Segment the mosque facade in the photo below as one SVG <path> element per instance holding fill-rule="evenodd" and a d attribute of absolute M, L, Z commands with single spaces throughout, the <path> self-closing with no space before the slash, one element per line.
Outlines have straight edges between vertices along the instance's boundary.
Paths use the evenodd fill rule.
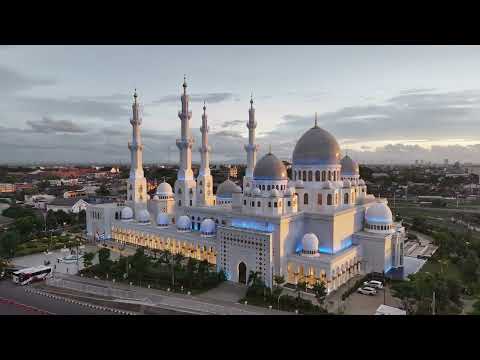
<path fill-rule="evenodd" d="M 258 146 L 255 137 L 256 122 L 253 98 L 250 102 L 248 128 L 248 142 L 245 146 L 247 165 L 241 187 L 229 179 L 223 182 L 213 195 L 213 182 L 209 165 L 210 155 L 208 118 L 204 104 L 201 125 L 202 142 L 198 148 L 201 155 L 201 165 L 196 178 L 192 170 L 192 153 L 194 146 L 190 125 L 192 113 L 189 109 L 189 97 L 184 80 L 179 117 L 181 125 L 180 138 L 175 141 L 179 151 L 179 166 L 177 178 L 173 188 L 166 182 L 160 183 L 152 199 L 147 195 L 146 180 L 143 174 L 141 128 L 142 121 L 136 91 L 132 108 L 132 140 L 128 145 L 131 155 L 131 167 L 127 188 L 127 198 L 124 203 L 91 205 L 87 209 L 87 234 L 92 240 L 109 239 L 121 243 L 178 253 L 215 264 L 218 271 L 224 271 L 230 281 L 246 283 L 250 271 L 258 272 L 268 286 L 272 286 L 275 275 L 282 275 L 288 283 L 305 282 L 311 286 L 318 282 L 324 282 L 329 292 L 337 288 L 359 273 L 384 272 L 403 267 L 403 255 L 405 230 L 401 224 L 395 222 L 386 200 L 368 194 L 365 182 L 360 178 L 358 164 L 348 156 L 340 157 L 341 150 L 334 136 L 317 125 L 316 116 L 314 126 L 306 131 L 296 144 L 292 157 L 292 175 L 289 179 L 284 163 L 270 152 L 257 161 Z"/>

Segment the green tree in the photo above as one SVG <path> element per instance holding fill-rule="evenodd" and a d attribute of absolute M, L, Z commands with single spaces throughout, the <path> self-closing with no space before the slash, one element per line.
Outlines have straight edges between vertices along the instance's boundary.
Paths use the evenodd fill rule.
<path fill-rule="evenodd" d="M 101 186 L 96 190 L 96 194 L 100 196 L 109 196 L 110 194 L 110 192 L 106 185 L 107 184 L 101 184 Z"/>
<path fill-rule="evenodd" d="M 1 235 L 0 240 L 0 256 L 8 261 L 15 257 L 16 248 L 20 241 L 20 235 L 15 231 L 9 231 Z"/>
<path fill-rule="evenodd" d="M 34 216 L 27 216 L 25 217 L 17 218 L 14 225 L 15 229 L 19 234 L 22 239 L 27 239 L 41 231 L 43 228 L 43 224 L 41 220 Z"/>
<path fill-rule="evenodd" d="M 58 223 L 61 227 L 65 223 L 70 225 L 72 222 L 72 216 L 68 213 L 62 210 L 58 210 L 55 214 Z"/>
<path fill-rule="evenodd" d="M 108 261 L 109 261 L 110 257 L 111 254 L 110 249 L 104 247 L 99 250 L 98 255 L 99 259 L 99 263 L 101 266 L 105 266 Z"/>
<path fill-rule="evenodd" d="M 80 212 L 79 210 L 78 217 L 78 223 L 81 225 L 86 225 L 86 212 L 85 210 L 81 210 Z"/>
<path fill-rule="evenodd" d="M 324 282 L 318 282 L 313 286 L 313 290 L 315 294 L 315 296 L 319 304 L 323 304 L 324 301 L 327 294 L 327 290 Z"/>
<path fill-rule="evenodd" d="M 87 252 L 83 255 L 83 259 L 84 267 L 86 268 L 92 266 L 94 257 L 95 257 L 95 253 L 93 252 Z"/>
<path fill-rule="evenodd" d="M 46 224 L 47 230 L 53 230 L 58 228 L 58 221 L 54 211 L 53 210 L 49 210 L 47 213 L 46 220 Z"/>

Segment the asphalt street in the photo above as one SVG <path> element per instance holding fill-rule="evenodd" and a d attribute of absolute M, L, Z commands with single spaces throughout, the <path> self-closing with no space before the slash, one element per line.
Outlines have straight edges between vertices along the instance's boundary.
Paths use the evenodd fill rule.
<path fill-rule="evenodd" d="M 31 293 L 27 293 L 24 287 L 14 284 L 10 279 L 0 281 L 0 315 L 39 314 L 43 312 L 59 315 L 115 315 L 115 313 L 90 308 L 80 305 L 66 302 Z"/>

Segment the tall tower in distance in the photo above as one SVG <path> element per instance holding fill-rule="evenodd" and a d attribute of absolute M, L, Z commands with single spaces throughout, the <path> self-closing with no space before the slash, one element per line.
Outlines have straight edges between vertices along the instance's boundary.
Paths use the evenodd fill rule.
<path fill-rule="evenodd" d="M 253 94 L 250 101 L 251 106 L 249 110 L 249 120 L 247 123 L 247 127 L 249 131 L 249 144 L 245 145 L 245 149 L 247 154 L 247 166 L 245 174 L 243 181 L 243 192 L 251 188 L 251 181 L 253 178 L 253 174 L 256 162 L 256 153 L 258 149 L 258 145 L 255 142 L 255 130 L 257 126 L 257 122 L 255 120 L 255 110 L 253 106 Z"/>
<path fill-rule="evenodd" d="M 140 210 L 146 208 L 147 202 L 147 191 L 146 180 L 144 176 L 143 165 L 143 146 L 140 131 L 142 120 L 140 113 L 140 107 L 137 101 L 137 93 L 135 88 L 134 99 L 132 106 L 133 115 L 130 121 L 133 130 L 132 137 L 132 141 L 128 143 L 128 147 L 131 153 L 131 166 L 127 189 L 127 205 L 131 207 L 134 210 L 135 218 Z"/>
<path fill-rule="evenodd" d="M 209 163 L 209 158 L 211 150 L 210 146 L 208 144 L 208 136 L 209 128 L 207 119 L 206 108 L 205 102 L 204 102 L 202 118 L 202 125 L 200 129 L 202 136 L 202 146 L 198 148 L 201 155 L 201 165 L 197 179 L 197 204 L 201 206 L 214 206 L 213 185 L 213 179 L 210 172 Z"/>
<path fill-rule="evenodd" d="M 181 97 L 182 108 L 178 115 L 181 121 L 181 138 L 176 140 L 176 144 L 180 152 L 180 159 L 179 168 L 175 185 L 176 208 L 179 209 L 186 207 L 190 207 L 195 205 L 196 189 L 196 182 L 193 175 L 192 166 L 192 148 L 194 141 L 191 135 L 190 128 L 190 122 L 192 115 L 191 111 L 189 111 L 189 97 L 187 94 L 187 86 L 186 79 L 184 76 L 183 93 Z"/>

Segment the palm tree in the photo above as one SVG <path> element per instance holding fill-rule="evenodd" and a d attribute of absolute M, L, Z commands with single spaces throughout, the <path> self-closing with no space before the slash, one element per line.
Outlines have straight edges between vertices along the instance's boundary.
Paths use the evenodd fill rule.
<path fill-rule="evenodd" d="M 256 271 L 250 270 L 248 279 L 247 284 L 247 286 L 250 286 L 255 287 L 258 283 L 260 272 Z"/>

